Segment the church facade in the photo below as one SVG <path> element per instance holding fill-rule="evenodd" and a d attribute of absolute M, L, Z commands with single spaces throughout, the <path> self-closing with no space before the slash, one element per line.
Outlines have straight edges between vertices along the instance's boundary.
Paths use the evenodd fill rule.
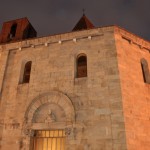
<path fill-rule="evenodd" d="M 112 26 L 97 28 L 91 23 L 84 14 L 72 31 L 68 33 L 37 38 L 36 32 L 26 17 L 4 23 L 0 37 L 0 149 L 3 150 L 149 150 L 150 146 L 150 78 L 149 72 L 150 58 L 150 43 L 147 41 L 117 26 Z"/>

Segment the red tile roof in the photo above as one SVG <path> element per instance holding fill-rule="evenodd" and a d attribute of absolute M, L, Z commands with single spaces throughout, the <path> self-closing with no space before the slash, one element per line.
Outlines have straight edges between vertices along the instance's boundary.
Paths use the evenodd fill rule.
<path fill-rule="evenodd" d="M 91 22 L 85 15 L 84 13 L 83 15 L 75 26 L 72 31 L 82 30 L 87 29 L 91 29 L 95 27 Z"/>

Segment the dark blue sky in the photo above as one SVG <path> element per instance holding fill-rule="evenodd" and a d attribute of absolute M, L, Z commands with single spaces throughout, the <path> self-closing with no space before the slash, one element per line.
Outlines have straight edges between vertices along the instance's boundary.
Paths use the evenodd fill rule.
<path fill-rule="evenodd" d="M 87 17 L 91 20 L 96 27 L 106 26 L 115 24 L 120 26 L 150 41 L 150 0 L 0 0 L 0 29 L 3 22 L 23 17 L 27 17 L 36 30 L 39 36 L 43 36 L 71 31 L 74 26 L 82 15 L 82 9 L 85 8 Z"/>

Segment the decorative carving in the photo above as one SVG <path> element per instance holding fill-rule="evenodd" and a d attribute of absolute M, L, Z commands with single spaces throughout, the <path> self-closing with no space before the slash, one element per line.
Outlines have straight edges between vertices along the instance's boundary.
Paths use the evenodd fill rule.
<path fill-rule="evenodd" d="M 14 130 L 19 128 L 20 127 L 20 123 L 7 123 L 9 124 L 4 124 L 4 128 L 7 129 L 14 129 Z"/>
<path fill-rule="evenodd" d="M 27 136 L 31 136 L 30 137 L 34 135 L 34 132 L 31 127 L 31 124 L 27 123 L 27 119 L 25 117 L 24 121 L 22 129 L 23 129 L 23 134 Z"/>
<path fill-rule="evenodd" d="M 19 150 L 21 150 L 23 147 L 23 139 L 22 138 L 18 140 L 17 139 L 16 144 L 18 144 L 19 148 Z"/>
<path fill-rule="evenodd" d="M 72 127 L 68 128 L 70 127 L 66 128 L 65 129 L 65 135 L 66 135 L 68 139 L 73 140 L 75 139 L 75 131 L 76 129 Z"/>
<path fill-rule="evenodd" d="M 18 144 L 19 150 L 27 150 L 29 146 L 30 142 L 29 143 L 30 139 L 31 138 L 25 137 L 23 137 L 17 140 L 19 141 L 16 141 L 16 144 Z"/>
<path fill-rule="evenodd" d="M 56 120 L 55 116 L 51 110 L 50 108 L 49 111 L 49 112 L 47 116 L 46 115 L 45 123 L 51 123 L 56 121 Z"/>
<path fill-rule="evenodd" d="M 41 106 L 43 107 L 45 105 L 55 105 L 60 106 L 58 107 L 64 109 L 59 111 L 65 112 L 64 113 L 65 117 L 66 118 L 70 121 L 73 121 L 75 119 L 75 115 L 74 106 L 72 104 L 71 100 L 64 94 L 60 92 L 56 91 L 52 91 L 48 93 L 45 93 L 35 98 L 28 107 L 26 113 L 25 112 L 25 117 L 28 118 L 28 122 L 33 122 L 34 119 L 33 116 L 35 117 L 35 122 L 37 122 L 35 106 L 36 106 L 38 110 Z M 38 122 L 39 124 L 42 120 L 44 124 L 46 118 L 44 116 L 43 120 L 41 119 L 38 120 Z M 59 119 L 57 118 L 56 117 L 57 114 L 55 114 L 55 116 L 56 119 Z M 42 114 L 40 114 L 41 116 L 39 117 L 43 117 Z M 62 121 L 65 121 L 63 120 L 59 118 Z M 58 121 L 60 120 L 58 120 L 56 120 Z"/>
<path fill-rule="evenodd" d="M 18 144 L 19 148 L 19 150 L 27 150 L 29 146 L 31 137 L 35 136 L 34 135 L 34 130 L 32 128 L 32 124 L 27 122 L 29 121 L 28 120 L 25 116 L 24 121 L 22 125 L 22 136 L 16 143 Z"/>
<path fill-rule="evenodd" d="M 26 136 L 33 137 L 34 135 L 34 131 L 32 129 L 28 128 L 26 128 L 25 130 L 24 128 L 24 133 Z"/>
<path fill-rule="evenodd" d="M 71 128 L 65 128 L 65 135 L 68 136 L 69 136 L 71 132 Z"/>

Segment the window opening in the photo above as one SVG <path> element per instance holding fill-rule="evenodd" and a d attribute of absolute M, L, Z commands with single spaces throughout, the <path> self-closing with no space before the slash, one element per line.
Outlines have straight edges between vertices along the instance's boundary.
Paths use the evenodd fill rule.
<path fill-rule="evenodd" d="M 29 83 L 30 79 L 31 68 L 32 62 L 30 61 L 26 63 L 24 69 L 23 82 L 24 83 Z"/>
<path fill-rule="evenodd" d="M 82 55 L 78 57 L 77 60 L 77 76 L 78 78 L 83 77 L 87 77 L 87 57 L 84 55 Z"/>
<path fill-rule="evenodd" d="M 9 36 L 10 39 L 14 38 L 16 34 L 17 24 L 13 24 L 10 31 L 10 38 Z"/>
<path fill-rule="evenodd" d="M 142 71 L 143 75 L 143 79 L 145 83 L 146 81 L 146 77 L 144 69 L 144 65 L 141 63 Z"/>
<path fill-rule="evenodd" d="M 143 59 L 141 59 L 141 65 L 143 77 L 144 82 L 146 83 L 150 83 L 150 77 L 148 65 L 147 60 L 146 61 L 143 57 Z"/>

